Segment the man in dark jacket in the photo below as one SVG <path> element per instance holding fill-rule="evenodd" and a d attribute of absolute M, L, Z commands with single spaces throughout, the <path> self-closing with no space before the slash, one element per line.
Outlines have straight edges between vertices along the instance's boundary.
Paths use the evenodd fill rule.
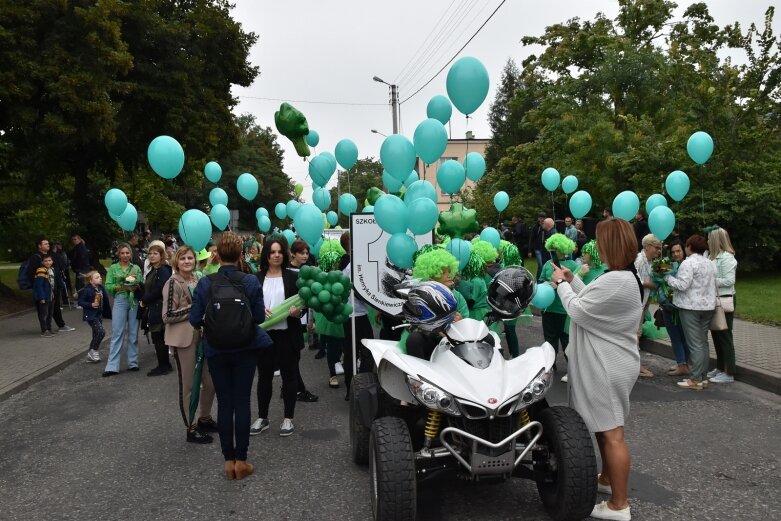
<path fill-rule="evenodd" d="M 49 254 L 50 244 L 48 240 L 44 237 L 39 237 L 36 242 L 37 250 L 28 260 L 27 275 L 28 279 L 32 281 L 35 276 L 36 271 L 43 265 L 42 262 L 43 256 Z M 66 325 L 62 315 L 62 312 L 58 298 L 59 294 L 56 288 L 57 284 L 55 284 L 54 292 L 55 298 L 52 311 L 52 317 L 57 325 L 59 332 L 66 332 L 73 331 L 76 329 Z M 54 276 L 55 281 L 59 280 L 62 276 L 56 266 L 53 266 Z"/>
<path fill-rule="evenodd" d="M 83 239 L 78 234 L 74 234 L 71 238 L 73 248 L 70 254 L 70 262 L 76 276 L 75 288 L 77 292 L 85 286 L 84 276 L 91 270 L 91 265 L 89 257 L 89 252 Z"/>
<path fill-rule="evenodd" d="M 514 241 L 519 251 L 521 258 L 525 258 L 528 252 L 529 233 L 528 226 L 515 215 L 512 219 L 512 232 Z"/>
<path fill-rule="evenodd" d="M 58 241 L 51 242 L 51 254 L 54 262 L 55 276 L 55 303 L 62 306 L 68 305 L 68 297 L 72 292 L 72 287 L 70 277 L 70 265 L 68 257 L 62 249 L 62 244 Z"/>
<path fill-rule="evenodd" d="M 528 256 L 530 259 L 534 253 L 537 263 L 537 269 L 536 280 L 540 280 L 539 279 L 543 265 L 550 259 L 550 255 L 545 248 L 544 244 L 548 237 L 555 232 L 555 224 L 553 220 L 547 217 L 543 211 L 538 214 L 538 221 L 533 228 L 530 236 Z"/>

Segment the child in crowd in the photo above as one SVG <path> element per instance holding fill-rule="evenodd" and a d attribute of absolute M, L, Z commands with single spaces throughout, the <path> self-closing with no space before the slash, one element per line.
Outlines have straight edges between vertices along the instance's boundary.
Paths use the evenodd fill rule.
<path fill-rule="evenodd" d="M 87 362 L 92 363 L 97 363 L 101 361 L 98 350 L 101 342 L 105 336 L 105 331 L 102 322 L 102 318 L 111 318 L 111 308 L 109 304 L 108 294 L 102 285 L 102 278 L 99 272 L 93 270 L 85 275 L 86 285 L 79 293 L 79 305 L 83 310 L 83 320 L 89 324 L 92 330 L 92 337 L 87 355 Z"/>
<path fill-rule="evenodd" d="M 53 265 L 53 259 L 51 255 L 47 253 L 41 255 L 42 259 L 42 265 L 36 270 L 33 282 L 33 297 L 36 304 L 39 322 L 41 329 L 41 336 L 47 338 L 55 336 L 51 329 L 54 300 L 54 285 L 55 283 Z"/>

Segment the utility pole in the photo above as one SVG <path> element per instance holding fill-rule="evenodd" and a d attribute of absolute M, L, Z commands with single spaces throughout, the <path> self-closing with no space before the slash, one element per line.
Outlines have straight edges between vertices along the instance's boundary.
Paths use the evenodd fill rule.
<path fill-rule="evenodd" d="M 374 81 L 388 85 L 390 87 L 391 97 L 392 115 L 393 133 L 396 134 L 398 133 L 398 109 L 399 105 L 398 96 L 398 86 L 387 82 L 383 80 L 377 76 L 373 76 L 373 81 Z"/>

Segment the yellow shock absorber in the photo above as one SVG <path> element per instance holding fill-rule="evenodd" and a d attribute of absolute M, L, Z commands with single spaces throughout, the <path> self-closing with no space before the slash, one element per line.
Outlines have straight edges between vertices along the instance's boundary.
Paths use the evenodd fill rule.
<path fill-rule="evenodd" d="M 528 412 L 525 408 L 524 410 L 522 410 L 519 416 L 520 427 L 521 426 L 522 427 L 528 424 L 530 420 Z"/>
<path fill-rule="evenodd" d="M 429 411 L 425 428 L 424 432 L 427 444 L 434 440 L 439 433 L 442 416 L 442 413 L 439 411 Z"/>

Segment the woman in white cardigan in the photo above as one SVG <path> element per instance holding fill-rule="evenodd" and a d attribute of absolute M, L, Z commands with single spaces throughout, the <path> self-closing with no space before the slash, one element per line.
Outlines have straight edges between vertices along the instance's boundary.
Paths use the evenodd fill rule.
<path fill-rule="evenodd" d="M 629 396 L 640 371 L 640 358 L 636 343 L 636 329 L 642 312 L 644 289 L 634 266 L 637 243 L 632 226 L 622 218 L 601 221 L 596 228 L 597 247 L 600 258 L 609 270 L 586 286 L 567 269 L 556 268 L 552 282 L 571 321 L 568 371 L 569 403 L 583 418 L 587 426 L 596 436 L 602 460 L 602 472 L 598 478 L 598 491 L 611 495 L 610 499 L 596 505 L 590 517 L 601 519 L 631 520 L 631 514 L 628 499 L 628 480 L 630 468 L 630 454 L 624 438 L 624 425 L 629 412 Z"/>

